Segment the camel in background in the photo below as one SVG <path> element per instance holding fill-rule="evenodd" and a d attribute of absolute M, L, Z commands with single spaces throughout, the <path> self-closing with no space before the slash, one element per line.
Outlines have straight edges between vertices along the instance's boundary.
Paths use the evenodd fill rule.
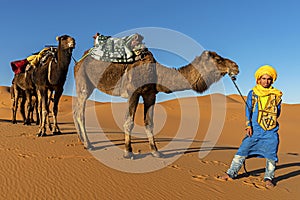
<path fill-rule="evenodd" d="M 37 91 L 38 101 L 38 112 L 41 119 L 39 130 L 37 136 L 44 136 L 46 133 L 46 123 L 48 118 L 49 112 L 49 102 L 48 104 L 49 93 L 54 92 L 52 113 L 53 115 L 53 121 L 52 134 L 59 134 L 61 133 L 57 123 L 58 104 L 64 89 L 63 89 L 66 79 L 69 65 L 71 61 L 73 49 L 75 48 L 75 39 L 67 35 L 63 35 L 56 38 L 58 45 L 57 49 L 54 54 L 47 57 L 47 59 L 34 69 L 32 79 Z"/>
<path fill-rule="evenodd" d="M 16 117 L 19 101 L 21 97 L 20 110 L 23 120 L 24 125 L 32 125 L 30 124 L 34 122 L 33 116 L 34 112 L 34 108 L 36 111 L 36 125 L 38 125 L 40 121 L 39 116 L 37 110 L 37 97 L 35 87 L 32 81 L 32 74 L 33 70 L 29 70 L 29 71 L 21 73 L 15 74 L 13 79 L 11 89 L 10 87 L 11 98 L 13 102 L 12 109 L 12 122 L 13 124 L 17 123 Z"/>
<path fill-rule="evenodd" d="M 208 51 L 204 51 L 200 56 L 196 57 L 192 63 L 178 69 L 172 69 L 157 63 L 151 52 L 145 49 L 140 60 L 135 61 L 131 63 L 114 63 L 106 62 L 94 59 L 89 55 L 85 56 L 80 62 L 76 63 L 74 69 L 76 84 L 77 100 L 73 114 L 75 126 L 77 130 L 79 137 L 83 143 L 85 148 L 92 149 L 92 146 L 87 135 L 85 124 L 85 109 L 87 100 L 95 88 L 107 94 L 117 96 L 121 96 L 126 90 L 129 95 L 128 100 L 129 104 L 124 125 L 125 139 L 125 149 L 124 158 L 133 158 L 131 142 L 131 132 L 134 126 L 134 120 L 136 109 L 141 96 L 144 103 L 144 121 L 145 129 L 150 145 L 152 156 L 158 157 L 163 155 L 158 151 L 153 134 L 153 111 L 156 99 L 156 94 L 159 92 L 171 93 L 172 92 L 192 89 L 197 92 L 201 93 L 208 89 L 210 85 L 218 81 L 226 74 L 233 76 L 239 73 L 238 65 L 229 59 L 223 58 L 214 52 Z"/>

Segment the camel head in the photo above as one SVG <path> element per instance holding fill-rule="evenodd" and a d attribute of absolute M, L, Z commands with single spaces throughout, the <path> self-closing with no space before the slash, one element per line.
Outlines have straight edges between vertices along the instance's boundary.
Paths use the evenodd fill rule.
<path fill-rule="evenodd" d="M 207 51 L 205 51 L 201 54 L 200 58 L 201 62 L 204 62 L 203 65 L 206 70 L 206 71 L 210 71 L 215 68 L 217 71 L 221 76 L 225 76 L 227 74 L 231 77 L 235 76 L 239 73 L 239 69 L 237 64 L 233 61 L 229 59 L 225 58 L 222 57 L 215 52 Z"/>
<path fill-rule="evenodd" d="M 196 57 L 194 61 L 190 64 L 192 65 L 194 70 L 192 70 L 190 74 L 193 78 L 191 79 L 192 84 L 192 88 L 196 91 L 201 93 L 202 92 L 206 90 L 211 84 L 216 82 L 220 80 L 221 78 L 227 74 L 232 78 L 233 78 L 239 73 L 239 69 L 237 64 L 235 62 L 223 57 L 219 56 L 217 53 L 209 51 L 204 51 L 201 55 L 201 56 Z"/>
<path fill-rule="evenodd" d="M 56 39 L 59 43 L 60 48 L 62 48 L 62 50 L 66 50 L 70 53 L 72 53 L 72 52 L 75 47 L 75 39 L 67 35 L 63 35 L 61 36 L 57 36 Z"/>

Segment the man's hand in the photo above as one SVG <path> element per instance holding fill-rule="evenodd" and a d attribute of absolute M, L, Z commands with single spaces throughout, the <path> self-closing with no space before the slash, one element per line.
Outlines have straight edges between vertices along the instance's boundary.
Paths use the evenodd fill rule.
<path fill-rule="evenodd" d="M 252 136 L 253 132 L 252 127 L 247 127 L 246 129 L 246 133 L 250 138 Z"/>

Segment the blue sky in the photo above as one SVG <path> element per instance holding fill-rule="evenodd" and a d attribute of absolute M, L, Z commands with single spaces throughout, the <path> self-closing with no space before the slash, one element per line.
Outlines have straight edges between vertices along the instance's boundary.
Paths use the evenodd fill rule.
<path fill-rule="evenodd" d="M 129 30 L 147 27 L 170 30 L 179 33 L 196 42 L 205 49 L 215 51 L 222 56 L 234 60 L 241 67 L 237 82 L 244 96 L 255 85 L 254 74 L 259 66 L 266 64 L 274 66 L 278 73 L 278 80 L 274 83 L 275 87 L 282 90 L 284 94 L 283 103 L 300 103 L 300 95 L 299 90 L 300 80 L 299 76 L 300 70 L 300 28 L 299 24 L 300 14 L 299 10 L 300 4 L 297 0 L 278 1 L 264 0 L 241 1 L 237 0 L 220 0 L 210 1 L 196 0 L 178 1 L 174 0 L 130 1 L 117 0 L 113 1 L 63 1 L 55 0 L 43 2 L 32 0 L 23 1 L 19 0 L 2 0 L 0 10 L 1 34 L 0 41 L 1 48 L 0 59 L 0 85 L 9 86 L 13 77 L 13 73 L 10 67 L 10 62 L 16 60 L 25 58 L 34 52 L 38 51 L 48 44 L 56 44 L 55 37 L 59 35 L 68 34 L 76 39 L 76 48 L 72 54 L 76 59 L 80 58 L 84 51 L 92 47 L 93 43 L 92 36 L 97 32 L 107 35 L 116 35 Z M 171 67 L 177 67 L 187 64 L 189 60 L 168 55 L 162 51 L 156 50 L 153 55 L 161 63 Z M 64 94 L 73 96 L 74 84 L 73 71 L 74 61 L 70 66 Z M 228 77 L 223 77 L 222 82 L 225 94 L 237 94 L 236 90 Z M 99 100 L 109 101 L 109 97 L 100 93 L 95 96 Z M 158 99 L 167 99 L 173 96 L 161 94 Z M 176 45 L 185 45 L 175 40 Z"/>

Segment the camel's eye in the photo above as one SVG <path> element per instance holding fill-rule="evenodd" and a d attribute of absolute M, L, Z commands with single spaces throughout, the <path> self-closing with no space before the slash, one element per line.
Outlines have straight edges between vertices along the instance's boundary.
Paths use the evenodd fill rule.
<path fill-rule="evenodd" d="M 217 63 L 221 63 L 222 61 L 223 60 L 219 57 L 216 57 L 216 61 Z"/>

